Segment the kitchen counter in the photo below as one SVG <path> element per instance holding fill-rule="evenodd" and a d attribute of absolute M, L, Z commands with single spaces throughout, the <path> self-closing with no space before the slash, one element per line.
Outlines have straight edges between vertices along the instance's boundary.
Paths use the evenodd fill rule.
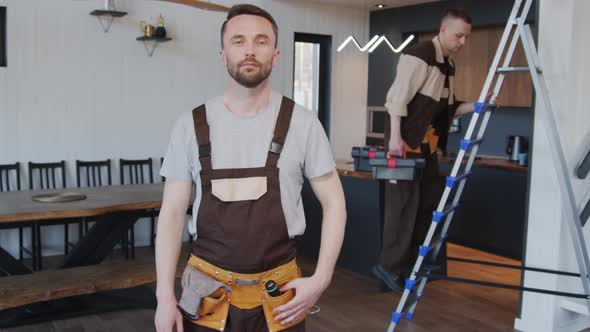
<path fill-rule="evenodd" d="M 505 157 L 482 155 L 478 155 L 474 161 L 473 168 L 481 168 L 494 169 L 522 173 L 528 173 L 528 166 L 519 166 L 518 163 L 510 161 Z M 372 173 L 363 171 L 354 171 L 354 162 L 345 160 L 337 160 L 336 163 L 338 174 L 342 176 L 348 176 L 363 179 L 372 179 Z M 444 157 L 439 153 L 439 160 L 440 164 L 450 164 L 451 166 L 454 164 L 456 155 L 453 153 L 449 153 L 448 157 Z M 468 155 L 464 159 L 464 165 L 468 159 Z"/>
<path fill-rule="evenodd" d="M 455 243 L 516 259 L 522 259 L 522 244 L 525 219 L 527 167 L 521 167 L 505 158 L 492 156 L 479 156 L 474 162 L 471 175 L 462 197 L 463 204 L 456 214 L 449 232 L 449 241 Z M 355 171 L 353 161 L 338 160 L 336 164 L 346 198 L 347 220 L 345 238 L 338 262 L 340 267 L 370 276 L 370 268 L 379 261 L 383 215 L 383 210 L 386 203 L 383 196 L 385 181 L 373 180 L 371 172 Z M 306 180 L 302 193 L 307 225 L 305 233 L 299 240 L 298 251 L 305 256 L 318 257 L 321 234 L 322 208 Z M 454 161 L 454 154 L 446 158 L 440 157 L 441 176 L 449 175 Z"/>
<path fill-rule="evenodd" d="M 354 164 L 352 161 L 338 160 L 336 162 L 337 171 L 340 176 L 346 176 L 361 179 L 373 180 L 372 172 L 360 171 L 354 171 Z"/>
<path fill-rule="evenodd" d="M 502 170 L 515 172 L 526 173 L 528 172 L 528 166 L 519 166 L 518 162 L 514 162 L 509 160 L 505 157 L 482 155 L 477 155 L 474 161 L 473 167 L 477 167 Z M 441 164 L 454 164 L 456 157 L 455 153 L 450 153 L 446 158 L 439 154 L 439 160 Z M 468 159 L 468 154 L 464 159 L 464 164 Z"/>

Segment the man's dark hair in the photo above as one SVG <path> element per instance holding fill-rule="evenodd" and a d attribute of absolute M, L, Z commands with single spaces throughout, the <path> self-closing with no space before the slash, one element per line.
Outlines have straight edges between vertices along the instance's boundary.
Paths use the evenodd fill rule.
<path fill-rule="evenodd" d="M 226 19 L 223 23 L 221 29 L 221 44 L 222 50 L 224 46 L 223 43 L 223 38 L 228 21 L 237 16 L 242 15 L 252 15 L 259 16 L 264 18 L 271 23 L 275 36 L 275 47 L 277 46 L 278 40 L 278 27 L 274 19 L 271 14 L 261 8 L 254 5 L 248 4 L 236 4 L 230 8 Z"/>
<path fill-rule="evenodd" d="M 443 22 L 448 18 L 462 19 L 465 23 L 472 24 L 472 19 L 468 12 L 462 9 L 452 8 L 448 8 L 450 9 L 445 10 L 444 14 L 443 14 L 441 22 Z"/>

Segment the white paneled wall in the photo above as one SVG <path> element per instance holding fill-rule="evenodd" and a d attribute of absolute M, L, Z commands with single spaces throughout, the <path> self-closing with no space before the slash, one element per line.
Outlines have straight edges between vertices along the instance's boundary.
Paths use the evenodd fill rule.
<path fill-rule="evenodd" d="M 587 60 L 590 53 L 587 34 L 590 30 L 590 23 L 587 18 L 590 13 L 590 2 L 571 0 L 542 0 L 540 4 L 539 33 L 539 56 L 547 83 L 561 136 L 578 206 L 582 206 L 590 198 L 590 181 L 576 179 L 573 174 L 574 169 L 590 143 L 590 111 L 587 105 L 587 92 L 590 86 L 590 67 Z M 529 213 L 526 247 L 526 264 L 530 266 L 577 272 L 578 270 L 569 229 L 567 225 L 559 191 L 558 182 L 563 180 L 556 177 L 545 130 L 545 121 L 540 115 L 542 103 L 537 99 L 534 129 L 534 138 Z M 516 319 L 515 328 L 525 331 L 577 331 L 590 327 L 590 319 L 585 315 L 580 315 L 562 307 L 584 310 L 582 302 L 553 296 L 531 293 L 524 293 L 521 319 Z M 525 286 L 577 293 L 583 293 L 579 279 L 570 277 L 560 277 L 532 272 L 526 272 L 524 280 Z M 585 234 L 586 241 L 590 241 L 590 234 L 586 225 Z"/>
<path fill-rule="evenodd" d="M 159 158 L 163 155 L 173 123 L 179 114 L 192 108 L 223 91 L 227 75 L 219 60 L 219 30 L 226 14 L 152 0 L 117 0 L 118 9 L 129 12 L 127 16 L 115 19 L 108 33 L 104 33 L 97 19 L 89 15 L 92 10 L 101 8 L 103 0 L 0 0 L 0 5 L 7 7 L 8 31 L 8 68 L 0 68 L 0 163 L 67 160 L 68 166 L 68 184 L 75 186 L 74 160 L 79 159 L 94 160 L 110 158 L 154 158 L 155 171 L 159 171 Z M 251 2 L 271 11 L 279 25 L 279 46 L 282 55 L 272 75 L 272 84 L 275 89 L 288 96 L 292 95 L 294 32 L 300 32 L 333 35 L 331 115 L 331 140 L 335 158 L 348 158 L 351 146 L 364 143 L 368 56 L 353 50 L 338 53 L 334 50 L 350 33 L 363 42 L 368 41 L 368 12 L 361 9 L 343 8 L 305 3 L 260 0 Z M 155 21 L 161 12 L 164 16 L 171 42 L 159 45 L 152 58 L 148 57 L 142 44 L 134 39 L 140 35 L 139 21 L 151 18 Z M 15 232 L 1 231 L 0 236 L 1 245 L 12 253 L 16 252 Z M 61 235 L 47 231 L 45 241 L 59 253 Z M 147 243 L 146 226 L 136 234 L 140 243 Z M 114 163 L 114 182 L 118 184 L 118 164 Z M 238 1 L 215 1 L 230 6 Z"/>

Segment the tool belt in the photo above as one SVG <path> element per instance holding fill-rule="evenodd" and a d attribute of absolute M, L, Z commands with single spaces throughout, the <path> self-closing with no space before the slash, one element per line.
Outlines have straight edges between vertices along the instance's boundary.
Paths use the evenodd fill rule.
<path fill-rule="evenodd" d="M 435 129 L 430 125 L 427 130 L 421 143 L 417 148 L 413 149 L 407 144 L 405 144 L 405 148 L 406 152 L 427 156 L 431 154 L 436 152 L 438 148 L 439 137 L 436 133 Z"/>
<path fill-rule="evenodd" d="M 297 324 L 304 319 L 305 315 L 290 323 L 283 325 L 274 319 L 274 309 L 290 301 L 295 296 L 295 292 L 292 288 L 278 296 L 270 296 L 265 290 L 265 283 L 271 279 L 280 287 L 297 278 L 301 278 L 301 272 L 294 259 L 285 264 L 270 270 L 259 273 L 249 274 L 238 273 L 222 269 L 191 254 L 186 269 L 190 270 L 194 269 L 215 282 L 219 282 L 221 286 L 208 295 L 201 297 L 197 312 L 192 319 L 192 323 L 220 331 L 224 329 L 229 312 L 230 304 L 240 309 L 251 309 L 262 306 L 266 321 L 270 332 L 281 331 Z M 183 299 L 186 293 L 190 294 L 199 291 L 195 288 L 202 288 L 203 282 L 187 283 L 188 288 L 183 281 Z"/>

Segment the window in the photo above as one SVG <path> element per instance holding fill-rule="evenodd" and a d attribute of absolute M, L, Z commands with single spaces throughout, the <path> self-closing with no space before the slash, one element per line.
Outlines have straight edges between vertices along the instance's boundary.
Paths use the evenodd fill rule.
<path fill-rule="evenodd" d="M 318 113 L 319 77 L 319 68 L 320 46 L 319 44 L 295 41 L 295 57 L 294 90 L 294 101 L 308 109 Z"/>
<path fill-rule="evenodd" d="M 331 36 L 314 34 L 299 33 L 295 33 L 294 46 L 293 98 L 295 102 L 316 113 L 329 138 L 330 108 L 330 94 L 331 86 L 330 82 L 331 70 Z"/>

